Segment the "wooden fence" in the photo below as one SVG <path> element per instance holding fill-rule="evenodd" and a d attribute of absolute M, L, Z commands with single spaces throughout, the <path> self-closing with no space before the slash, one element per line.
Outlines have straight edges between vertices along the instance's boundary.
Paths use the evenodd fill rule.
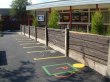
<path fill-rule="evenodd" d="M 109 38 L 107 37 L 102 36 L 98 35 L 87 34 L 81 33 L 70 32 L 69 35 L 69 49 L 77 51 L 81 53 L 85 54 L 85 56 L 90 58 L 94 60 L 95 61 L 105 64 L 107 64 L 108 54 L 109 40 Z"/>
<path fill-rule="evenodd" d="M 70 31 L 69 33 L 69 30 L 53 29 L 49 28 L 45 29 L 47 28 L 36 28 L 35 30 L 35 28 L 31 26 L 30 29 L 30 32 L 28 28 L 30 28 L 25 26 L 22 25 L 21 31 L 28 34 L 37 38 L 44 40 L 46 43 L 47 44 L 52 44 L 59 47 L 60 48 L 64 50 L 65 50 L 66 57 L 67 56 L 69 56 L 70 50 L 73 51 L 80 53 L 86 58 L 88 58 L 95 62 L 97 62 L 103 65 L 108 66 L 107 63 L 108 65 L 108 55 L 109 50 L 110 38 L 108 37 L 103 36 L 99 35 L 89 34 L 85 33 L 81 33 Z M 74 55 L 77 56 L 77 55 L 78 54 Z M 24 28 L 25 27 L 26 27 L 26 29 Z"/>
<path fill-rule="evenodd" d="M 35 37 L 35 27 L 34 26 L 30 26 L 30 35 L 31 35 Z"/>
<path fill-rule="evenodd" d="M 37 28 L 37 38 L 44 40 L 45 40 L 45 28 Z"/>
<path fill-rule="evenodd" d="M 25 26 L 25 33 L 28 34 L 29 34 L 29 26 Z"/>
<path fill-rule="evenodd" d="M 64 49 L 65 49 L 65 30 L 55 29 L 49 29 L 48 27 L 48 39 L 49 43 L 53 44 Z"/>

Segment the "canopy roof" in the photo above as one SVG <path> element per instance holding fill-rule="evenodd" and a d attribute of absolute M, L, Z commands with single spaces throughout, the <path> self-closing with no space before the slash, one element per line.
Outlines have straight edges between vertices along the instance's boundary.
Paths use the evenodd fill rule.
<path fill-rule="evenodd" d="M 48 2 L 35 4 L 29 5 L 26 7 L 26 10 L 30 10 L 41 9 L 49 8 L 60 7 L 75 6 L 86 5 L 99 4 L 106 4 L 110 3 L 110 0 L 60 0 L 58 1 Z"/>

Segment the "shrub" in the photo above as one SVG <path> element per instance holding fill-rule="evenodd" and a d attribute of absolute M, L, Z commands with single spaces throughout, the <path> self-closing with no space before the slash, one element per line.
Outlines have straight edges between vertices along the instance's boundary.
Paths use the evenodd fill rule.
<path fill-rule="evenodd" d="M 49 21 L 48 26 L 51 28 L 59 28 L 58 19 L 59 21 L 59 13 L 55 10 L 53 9 L 49 17 Z"/>
<path fill-rule="evenodd" d="M 92 27 L 91 31 L 93 34 L 97 34 L 104 35 L 104 22 L 103 17 L 100 11 L 96 11 L 92 17 Z"/>
<path fill-rule="evenodd" d="M 38 27 L 39 26 L 37 18 L 34 17 L 32 25 L 36 27 Z"/>
<path fill-rule="evenodd" d="M 110 35 L 110 24 L 107 28 L 107 30 L 106 35 Z M 109 25 L 110 23 L 110 8 L 109 10 Z"/>
<path fill-rule="evenodd" d="M 107 30 L 106 35 L 110 35 L 110 24 L 107 28 Z"/>

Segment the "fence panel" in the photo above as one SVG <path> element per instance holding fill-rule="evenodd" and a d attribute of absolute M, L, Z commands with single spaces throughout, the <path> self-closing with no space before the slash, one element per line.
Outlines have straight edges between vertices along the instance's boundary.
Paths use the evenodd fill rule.
<path fill-rule="evenodd" d="M 44 40 L 45 40 L 45 28 L 41 27 L 42 28 L 37 28 L 37 38 Z"/>
<path fill-rule="evenodd" d="M 35 37 L 35 27 L 34 26 L 30 26 L 30 35 Z"/>
<path fill-rule="evenodd" d="M 106 62 L 107 64 L 108 54 L 109 40 L 110 38 L 108 37 L 97 35 L 89 34 L 81 33 L 73 32 L 69 32 L 69 49 L 71 50 L 75 50 L 76 51 L 84 54 L 91 58 L 93 59 L 91 60 L 96 60 L 97 59 L 99 60 L 97 61 L 103 63 L 100 61 L 105 61 L 104 64 Z"/>
<path fill-rule="evenodd" d="M 29 34 L 29 26 L 25 26 L 25 33 L 28 34 Z"/>
<path fill-rule="evenodd" d="M 52 29 L 48 28 L 48 39 L 49 43 L 51 43 L 55 45 L 64 49 L 65 49 L 65 30 L 56 29 Z"/>
<path fill-rule="evenodd" d="M 21 31 L 24 32 L 24 25 L 21 25 Z"/>

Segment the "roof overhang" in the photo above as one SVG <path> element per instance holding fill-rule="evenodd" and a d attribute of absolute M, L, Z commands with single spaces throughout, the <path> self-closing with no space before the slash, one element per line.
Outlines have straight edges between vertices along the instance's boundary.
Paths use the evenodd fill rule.
<path fill-rule="evenodd" d="M 26 6 L 26 10 L 36 10 L 43 9 L 52 8 L 63 7 L 74 6 L 87 5 L 100 4 L 106 4 L 110 3 L 110 0 L 62 0 L 60 1 L 56 1 L 43 3 L 35 4 L 30 5 Z"/>

